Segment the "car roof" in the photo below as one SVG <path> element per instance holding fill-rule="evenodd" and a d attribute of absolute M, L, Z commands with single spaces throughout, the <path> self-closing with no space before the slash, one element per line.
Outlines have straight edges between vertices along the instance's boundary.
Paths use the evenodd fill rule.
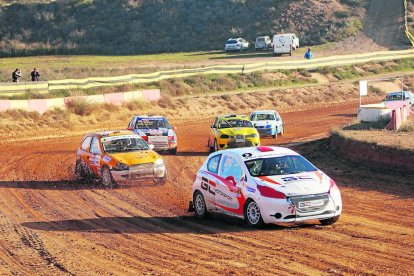
<path fill-rule="evenodd" d="M 239 148 L 227 149 L 224 151 L 217 151 L 222 154 L 227 153 L 238 156 L 243 160 L 251 160 L 261 158 L 266 158 L 282 156 L 291 155 L 301 155 L 296 152 L 288 148 L 283 147 L 271 146 L 260 146 L 256 147 L 249 147 Z"/>
<path fill-rule="evenodd" d="M 138 118 L 146 118 L 150 119 L 155 118 L 153 119 L 157 118 L 157 119 L 161 118 L 165 118 L 164 116 L 158 115 L 150 115 L 152 116 L 144 115 L 136 115 L 133 117 Z"/>
<path fill-rule="evenodd" d="M 405 92 L 406 93 L 411 93 L 409 92 L 413 93 L 410 91 L 397 91 L 393 92 L 387 93 L 387 95 L 396 95 L 401 94 Z"/>
<path fill-rule="evenodd" d="M 255 111 L 254 111 L 250 114 L 272 114 L 276 111 L 274 110 L 257 110 Z"/>
<path fill-rule="evenodd" d="M 139 137 L 140 136 L 131 131 L 125 130 L 114 130 L 112 131 L 108 131 L 96 132 L 88 134 L 89 135 L 100 135 L 102 137 L 113 137 L 118 136 L 131 135 L 135 135 Z"/>
<path fill-rule="evenodd" d="M 249 120 L 249 118 L 245 115 L 228 114 L 226 115 L 219 115 L 218 118 L 221 119 L 225 120 L 232 119 L 240 119 L 247 120 L 245 119 Z"/>

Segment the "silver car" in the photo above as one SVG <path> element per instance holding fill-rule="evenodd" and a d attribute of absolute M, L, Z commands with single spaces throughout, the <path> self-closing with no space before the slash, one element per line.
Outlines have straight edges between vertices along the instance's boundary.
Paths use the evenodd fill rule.
<path fill-rule="evenodd" d="M 247 50 L 249 47 L 250 46 L 248 41 L 247 41 L 242 38 L 230 38 L 226 41 L 224 50 L 227 52 L 232 51 L 240 51 Z"/>
<path fill-rule="evenodd" d="M 261 36 L 256 38 L 255 46 L 255 50 L 268 50 L 272 48 L 273 48 L 273 46 L 271 38 L 268 36 Z"/>

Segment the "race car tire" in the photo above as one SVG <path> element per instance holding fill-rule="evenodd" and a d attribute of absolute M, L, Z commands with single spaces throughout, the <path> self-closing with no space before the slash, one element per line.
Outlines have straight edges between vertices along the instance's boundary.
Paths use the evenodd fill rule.
<path fill-rule="evenodd" d="M 195 212 L 195 216 L 198 218 L 204 218 L 206 217 L 208 212 L 204 198 L 201 192 L 200 191 L 196 191 L 194 194 L 193 199 L 193 203 Z"/>
<path fill-rule="evenodd" d="M 76 161 L 75 168 L 75 176 L 76 180 L 85 180 L 86 177 L 81 163 L 78 161 Z"/>
<path fill-rule="evenodd" d="M 214 140 L 214 152 L 217 152 L 219 150 L 218 147 L 217 140 Z"/>
<path fill-rule="evenodd" d="M 101 184 L 106 188 L 111 188 L 115 186 L 115 181 L 114 181 L 110 171 L 108 167 L 106 166 L 105 165 L 102 169 Z"/>
<path fill-rule="evenodd" d="M 165 175 L 163 177 L 159 178 L 154 178 L 154 183 L 159 186 L 166 184 L 167 179 L 167 175 L 165 172 Z"/>
<path fill-rule="evenodd" d="M 252 201 L 251 199 L 246 202 L 244 210 L 244 214 L 245 220 L 248 226 L 254 228 L 259 228 L 263 226 L 264 224 L 260 211 L 258 204 L 253 200 Z"/>
<path fill-rule="evenodd" d="M 335 222 L 339 220 L 340 215 L 327 219 L 319 220 L 322 225 L 331 225 L 335 223 Z"/>
<path fill-rule="evenodd" d="M 273 137 L 271 138 L 277 138 L 278 134 L 278 130 L 276 127 L 275 134 L 271 136 Z"/>
<path fill-rule="evenodd" d="M 177 154 L 177 147 L 173 149 L 171 149 L 170 148 L 169 153 L 175 155 Z"/>

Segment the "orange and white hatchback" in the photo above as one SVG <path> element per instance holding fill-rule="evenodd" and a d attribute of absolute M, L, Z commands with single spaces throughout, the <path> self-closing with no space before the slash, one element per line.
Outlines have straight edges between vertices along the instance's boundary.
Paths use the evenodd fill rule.
<path fill-rule="evenodd" d="M 77 152 L 77 156 L 75 168 L 75 174 L 77 179 L 84 179 L 91 178 L 100 179 L 103 186 L 107 187 L 111 187 L 120 182 L 135 182 L 151 180 L 158 184 L 165 183 L 166 179 L 166 168 L 162 158 L 159 154 L 152 150 L 153 146 L 148 144 L 138 135 L 130 131 L 111 131 L 107 132 L 98 132 L 85 135 Z"/>

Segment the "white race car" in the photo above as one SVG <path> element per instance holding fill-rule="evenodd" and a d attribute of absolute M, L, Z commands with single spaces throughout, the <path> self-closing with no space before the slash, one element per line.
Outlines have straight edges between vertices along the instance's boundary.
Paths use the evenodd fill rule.
<path fill-rule="evenodd" d="M 289 149 L 280 147 L 261 147 L 254 147 L 231 149 L 216 152 L 211 154 L 198 171 L 192 188 L 193 200 L 189 207 L 195 211 L 196 217 L 204 217 L 210 212 L 219 212 L 244 219 L 250 227 L 259 227 L 263 224 L 293 222 L 318 219 L 322 225 L 329 225 L 334 223 L 338 220 L 342 210 L 342 204 L 340 192 L 334 181 L 299 154 Z"/>
<path fill-rule="evenodd" d="M 284 135 L 284 127 L 282 119 L 279 113 L 275 110 L 258 110 L 260 111 L 255 111 L 250 115 L 250 119 L 253 125 L 258 131 L 261 136 L 271 136 L 275 138 L 279 135 Z"/>

